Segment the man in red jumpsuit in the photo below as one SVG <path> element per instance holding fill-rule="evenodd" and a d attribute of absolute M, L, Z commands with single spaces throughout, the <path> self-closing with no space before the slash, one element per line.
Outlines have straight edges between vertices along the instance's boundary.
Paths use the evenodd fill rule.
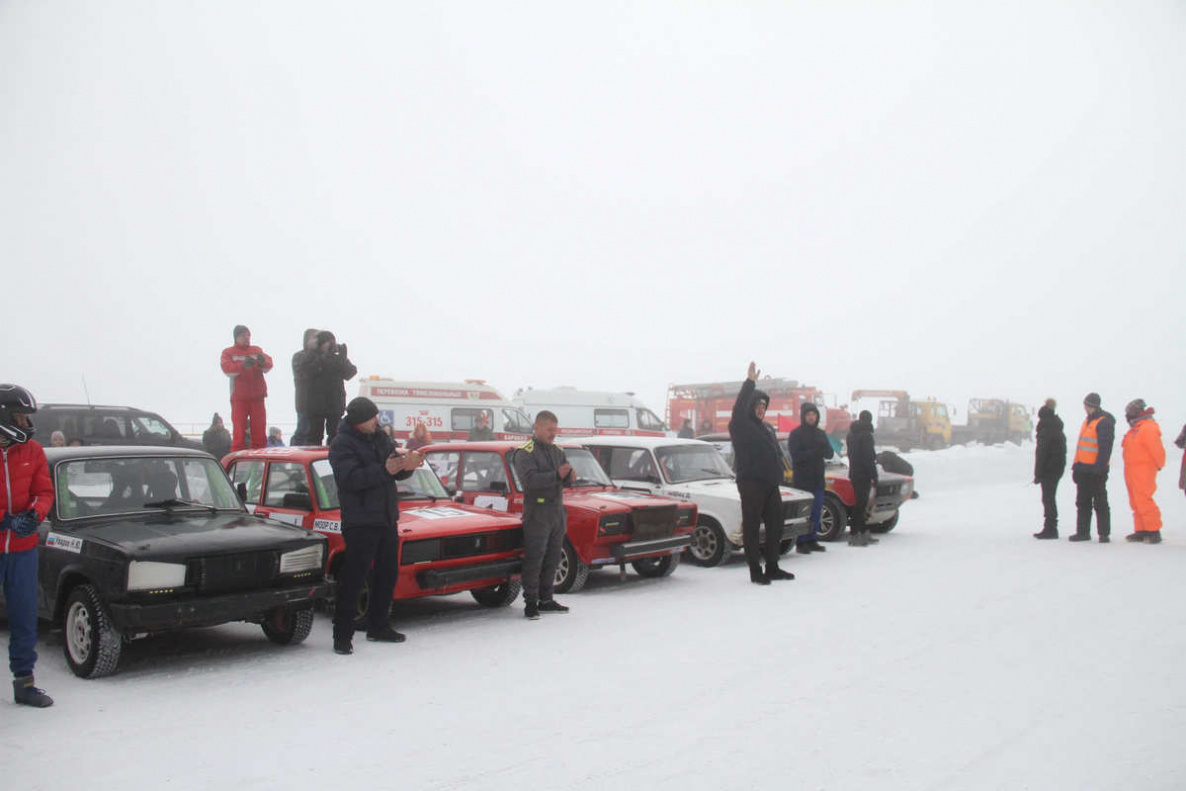
<path fill-rule="evenodd" d="M 273 368 L 272 358 L 263 352 L 260 347 L 251 345 L 251 332 L 244 324 L 234 327 L 235 344 L 224 349 L 221 355 L 221 369 L 230 378 L 230 391 L 233 433 L 231 452 L 249 448 L 262 448 L 266 446 L 266 420 L 265 399 L 267 395 L 267 386 L 264 375 Z M 250 443 L 246 445 L 244 438 L 248 420 L 250 420 Z"/>

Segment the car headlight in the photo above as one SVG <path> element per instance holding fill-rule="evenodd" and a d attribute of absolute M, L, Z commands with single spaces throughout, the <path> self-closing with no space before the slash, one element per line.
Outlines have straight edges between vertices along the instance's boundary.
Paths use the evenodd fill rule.
<path fill-rule="evenodd" d="M 626 532 L 627 519 L 625 514 L 609 514 L 601 517 L 598 524 L 598 535 L 609 535 L 620 534 Z"/>
<path fill-rule="evenodd" d="M 681 509 L 678 511 L 676 525 L 678 527 L 685 527 L 693 525 L 693 511 L 690 509 Z"/>
<path fill-rule="evenodd" d="M 321 568 L 323 557 L 323 548 L 320 544 L 296 550 L 282 553 L 280 559 L 279 574 L 291 574 L 315 570 Z"/>
<path fill-rule="evenodd" d="M 901 492 L 901 499 L 904 501 L 911 499 L 913 491 L 913 481 L 908 481 L 903 484 Z"/>
<path fill-rule="evenodd" d="M 140 561 L 131 561 L 128 568 L 127 590 L 134 591 L 169 589 L 184 586 L 186 578 L 186 568 L 185 564 Z"/>

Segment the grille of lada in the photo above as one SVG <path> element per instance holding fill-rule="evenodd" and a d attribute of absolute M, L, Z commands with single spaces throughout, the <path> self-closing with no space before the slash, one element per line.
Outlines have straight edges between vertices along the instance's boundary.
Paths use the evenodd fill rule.
<path fill-rule="evenodd" d="M 668 506 L 656 506 L 635 509 L 631 514 L 632 540 L 647 540 L 668 537 L 674 535 L 678 507 L 674 505 Z"/>
<path fill-rule="evenodd" d="M 212 595 L 272 587 L 278 571 L 278 553 L 271 551 L 252 552 L 200 558 L 190 562 L 188 573 L 193 585 L 199 594 Z"/>
<path fill-rule="evenodd" d="M 902 487 L 902 483 L 887 483 L 885 484 L 878 484 L 876 494 L 877 498 L 900 497 Z"/>
<path fill-rule="evenodd" d="M 503 530 L 407 541 L 403 543 L 401 553 L 401 565 L 407 565 L 506 552 L 523 547 L 523 532 L 521 527 Z"/>

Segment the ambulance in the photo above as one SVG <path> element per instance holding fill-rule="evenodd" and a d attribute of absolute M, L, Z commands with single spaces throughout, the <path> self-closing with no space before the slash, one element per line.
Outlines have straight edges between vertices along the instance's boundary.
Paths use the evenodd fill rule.
<path fill-rule="evenodd" d="M 531 422 L 521 408 L 507 400 L 493 387 L 480 380 L 467 380 L 457 383 L 397 381 L 372 375 L 360 382 L 359 395 L 369 398 L 379 407 L 380 425 L 391 425 L 398 439 L 409 439 L 416 424 L 424 424 L 430 433 L 433 443 L 467 439 L 470 429 L 476 425 L 479 415 L 484 413 L 497 440 L 528 439 L 532 432 Z"/>
<path fill-rule="evenodd" d="M 572 387 L 559 387 L 551 389 L 520 389 L 512 400 L 532 419 L 542 410 L 548 410 L 557 415 L 560 435 L 583 436 L 611 435 L 616 436 L 645 436 L 662 437 L 671 435 L 667 425 L 650 409 L 631 393 L 620 393 L 578 390 Z"/>

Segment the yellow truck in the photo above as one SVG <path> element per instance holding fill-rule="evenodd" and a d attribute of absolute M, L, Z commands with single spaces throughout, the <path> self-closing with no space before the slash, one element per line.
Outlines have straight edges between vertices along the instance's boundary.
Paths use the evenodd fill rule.
<path fill-rule="evenodd" d="M 952 442 L 952 427 L 947 405 L 934 399 L 913 400 L 906 391 L 880 390 L 854 390 L 851 396 L 852 403 L 862 399 L 879 399 L 876 415 L 876 439 L 879 445 L 894 445 L 904 451 L 915 448 L 938 449 L 949 447 Z"/>
<path fill-rule="evenodd" d="M 953 427 L 953 443 L 958 444 L 966 444 L 972 442 L 979 442 L 983 444 L 994 444 L 1008 441 L 1019 442 L 1032 438 L 1033 426 L 1028 409 L 1022 404 L 1001 399 L 973 399 L 968 402 L 967 420 L 965 425 Z"/>

